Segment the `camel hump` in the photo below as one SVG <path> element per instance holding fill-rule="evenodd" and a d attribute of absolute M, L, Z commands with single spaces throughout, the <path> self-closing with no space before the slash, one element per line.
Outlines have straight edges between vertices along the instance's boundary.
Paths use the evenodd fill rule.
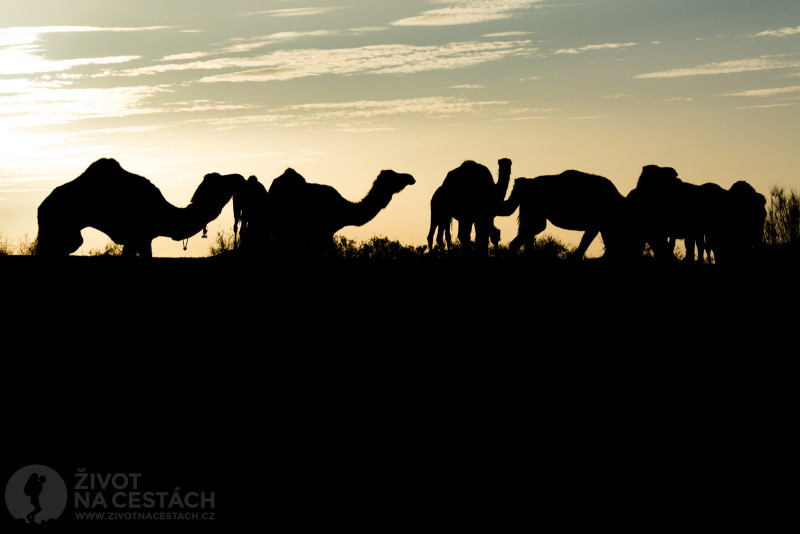
<path fill-rule="evenodd" d="M 306 179 L 292 168 L 287 168 L 284 172 L 280 177 L 276 178 L 276 180 L 286 181 L 288 183 L 296 182 L 297 183 L 306 183 Z"/>
<path fill-rule="evenodd" d="M 274 179 L 269 189 L 269 194 L 286 192 L 287 189 L 291 189 L 308 184 L 304 177 L 291 168 L 287 168 L 282 175 Z"/>
<path fill-rule="evenodd" d="M 118 161 L 112 158 L 101 158 L 92 163 L 86 170 L 85 172 L 105 172 L 117 170 L 121 169 L 121 166 Z"/>
<path fill-rule="evenodd" d="M 475 187 L 479 187 L 491 185 L 494 186 L 494 180 L 490 171 L 487 167 L 472 160 L 466 160 L 458 167 L 448 172 L 442 185 L 444 188 L 461 188 L 468 184 Z"/>
<path fill-rule="evenodd" d="M 461 164 L 460 169 L 465 171 L 474 172 L 483 172 L 483 170 L 489 171 L 485 166 L 472 160 L 466 160 Z"/>

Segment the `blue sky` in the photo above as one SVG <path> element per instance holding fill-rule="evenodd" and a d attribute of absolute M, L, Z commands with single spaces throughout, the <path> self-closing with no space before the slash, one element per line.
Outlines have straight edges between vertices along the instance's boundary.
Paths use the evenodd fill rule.
<path fill-rule="evenodd" d="M 333 185 L 346 197 L 358 201 L 383 167 L 411 173 L 418 179 L 367 226 L 342 232 L 355 240 L 382 235 L 410 244 L 423 244 L 427 232 L 430 196 L 446 174 L 465 159 L 479 160 L 495 172 L 498 158 L 512 158 L 512 177 L 559 173 L 570 168 L 607 176 L 624 195 L 633 187 L 643 164 L 673 165 L 685 181 L 730 184 L 744 178 L 766 194 L 771 186 L 800 187 L 798 172 L 800 131 L 800 7 L 796 0 L 585 0 L 422 0 L 126 1 L 28 1 L 0 14 L 0 226 L 4 239 L 36 234 L 36 207 L 54 187 L 74 178 L 98 157 L 115 157 L 126 169 L 151 179 L 174 205 L 184 206 L 206 172 L 253 174 L 267 184 L 290 165 L 311 181 Z M 205 255 L 207 243 L 195 237 L 186 253 L 168 238 L 155 242 L 157 256 Z M 515 219 L 498 220 L 505 243 L 515 236 Z M 228 230 L 233 222 L 227 210 L 209 231 Z M 88 247 L 101 247 L 108 239 L 86 232 Z M 579 236 L 548 229 L 570 243 Z"/>

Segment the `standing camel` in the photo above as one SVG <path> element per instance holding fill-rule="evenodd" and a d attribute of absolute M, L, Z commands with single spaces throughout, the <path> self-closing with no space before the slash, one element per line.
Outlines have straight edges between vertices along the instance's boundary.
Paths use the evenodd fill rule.
<path fill-rule="evenodd" d="M 573 259 L 581 259 L 598 233 L 602 233 L 607 255 L 617 255 L 625 245 L 624 237 L 624 198 L 611 181 L 606 178 L 573 170 L 568 170 L 558 175 L 547 175 L 534 178 L 517 178 L 508 200 L 504 202 L 499 215 L 509 216 L 519 207 L 519 234 L 509 243 L 509 249 L 516 253 L 523 245 L 532 247 L 536 235 L 545 229 L 548 220 L 559 228 L 585 232 L 580 243 L 573 255 Z"/>
<path fill-rule="evenodd" d="M 636 228 L 639 248 L 648 242 L 658 260 L 674 261 L 674 239 L 684 239 L 686 251 L 685 261 L 693 262 L 695 258 L 695 243 L 698 249 L 698 260 L 703 262 L 703 253 L 707 253 L 710 262 L 712 250 L 716 261 L 740 257 L 754 247 L 760 241 L 766 214 L 764 197 L 744 181 L 737 182 L 727 190 L 714 183 L 696 185 L 682 181 L 673 168 L 654 165 L 645 165 L 635 188 L 629 193 L 627 199 L 632 225 Z"/>
<path fill-rule="evenodd" d="M 234 250 L 243 242 L 248 246 L 255 246 L 252 239 L 247 238 L 249 233 L 256 236 L 265 234 L 261 229 L 266 225 L 267 204 L 267 190 L 258 180 L 256 176 L 250 176 L 243 187 L 234 194 L 232 201 L 234 216 L 234 225 L 233 229 L 234 239 Z"/>
<path fill-rule="evenodd" d="M 452 218 L 459 222 L 458 239 L 464 248 L 469 245 L 473 224 L 476 232 L 475 244 L 479 252 L 486 253 L 490 238 L 495 247 L 499 244 L 500 232 L 494 225 L 494 219 L 508 189 L 511 169 L 511 160 L 507 158 L 498 160 L 499 170 L 497 183 L 495 184 L 490 171 L 485 166 L 469 160 L 448 173 L 443 183 L 435 192 L 431 200 L 431 224 L 427 238 L 429 251 L 433 251 L 433 239 L 435 233 L 437 245 L 440 249 L 444 248 L 443 235 L 446 239 L 448 248 L 452 247 L 450 228 Z"/>
<path fill-rule="evenodd" d="M 103 158 L 94 162 L 77 178 L 54 189 L 38 207 L 38 223 L 37 254 L 41 256 L 61 256 L 70 254 L 79 248 L 83 241 L 80 231 L 89 226 L 105 233 L 116 243 L 122 245 L 124 256 L 152 257 L 152 240 L 159 236 L 165 236 L 177 241 L 187 239 L 205 228 L 207 224 L 218 217 L 222 209 L 246 181 L 240 174 L 221 175 L 217 173 L 207 174 L 193 195 L 189 204 L 183 208 L 175 207 L 166 200 L 157 187 L 145 178 L 124 170 L 116 160 Z"/>

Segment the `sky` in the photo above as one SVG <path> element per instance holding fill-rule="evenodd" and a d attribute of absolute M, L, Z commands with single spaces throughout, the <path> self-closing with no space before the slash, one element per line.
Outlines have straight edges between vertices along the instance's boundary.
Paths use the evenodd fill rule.
<path fill-rule="evenodd" d="M 512 179 L 577 170 L 608 177 L 624 196 L 633 188 L 644 164 L 674 167 L 685 182 L 729 185 L 744 178 L 766 196 L 771 187 L 800 188 L 800 5 L 796 0 L 233 0 L 135 0 L 25 0 L 0 11 L 0 236 L 9 241 L 37 235 L 37 206 L 56 187 L 75 178 L 96 159 L 113 156 L 126 170 L 149 178 L 173 205 L 186 206 L 205 173 L 255 175 L 267 186 L 289 166 L 310 181 L 334 186 L 347 200 L 361 200 L 382 168 L 413 174 L 417 183 L 400 192 L 377 217 L 362 227 L 348 227 L 339 234 L 361 242 L 378 235 L 416 246 L 426 244 L 432 195 L 449 171 L 469 158 L 487 166 L 496 178 L 498 158 L 512 159 Z M 190 238 L 188 250 L 166 237 L 153 241 L 154 256 L 207 256 L 210 240 Z M 231 205 L 208 228 L 210 238 L 233 229 Z M 95 230 L 85 230 L 81 255 L 110 241 Z M 506 245 L 516 234 L 516 215 L 495 220 Z M 575 247 L 581 234 L 548 227 L 546 232 Z M 587 255 L 602 253 L 598 239 Z"/>

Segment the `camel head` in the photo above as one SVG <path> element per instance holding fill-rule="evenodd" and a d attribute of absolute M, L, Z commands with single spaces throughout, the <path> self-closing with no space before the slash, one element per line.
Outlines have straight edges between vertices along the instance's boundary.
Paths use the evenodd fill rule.
<path fill-rule="evenodd" d="M 503 158 L 498 160 L 499 172 L 499 176 L 510 176 L 512 161 L 508 158 Z"/>
<path fill-rule="evenodd" d="M 205 175 L 202 182 L 194 193 L 191 199 L 191 203 L 195 205 L 212 206 L 219 206 L 219 211 L 232 198 L 235 193 L 243 189 L 246 184 L 244 177 L 240 174 L 220 175 L 218 172 Z"/>
<path fill-rule="evenodd" d="M 652 188 L 665 187 L 675 185 L 681 181 L 678 178 L 678 174 L 672 167 L 660 167 L 656 165 L 647 165 L 643 167 L 637 184 L 637 188 Z"/>
<path fill-rule="evenodd" d="M 393 195 L 398 193 L 404 189 L 407 186 L 415 184 L 415 180 L 412 175 L 400 173 L 390 170 L 382 170 L 376 179 L 374 185 L 374 189 L 379 189 Z"/>
<path fill-rule="evenodd" d="M 76 211 L 74 207 L 74 195 L 71 190 L 71 184 L 65 184 L 54 189 L 40 205 L 37 212 L 38 226 L 39 227 L 36 244 L 36 255 L 46 257 L 55 257 L 68 255 L 77 250 L 83 242 L 81 231 L 81 225 L 76 220 Z"/>
<path fill-rule="evenodd" d="M 40 219 L 40 228 L 37 236 L 36 247 L 36 255 L 43 257 L 59 257 L 68 255 L 76 251 L 83 244 L 83 238 L 79 229 L 74 229 L 49 225 L 42 225 Z"/>

